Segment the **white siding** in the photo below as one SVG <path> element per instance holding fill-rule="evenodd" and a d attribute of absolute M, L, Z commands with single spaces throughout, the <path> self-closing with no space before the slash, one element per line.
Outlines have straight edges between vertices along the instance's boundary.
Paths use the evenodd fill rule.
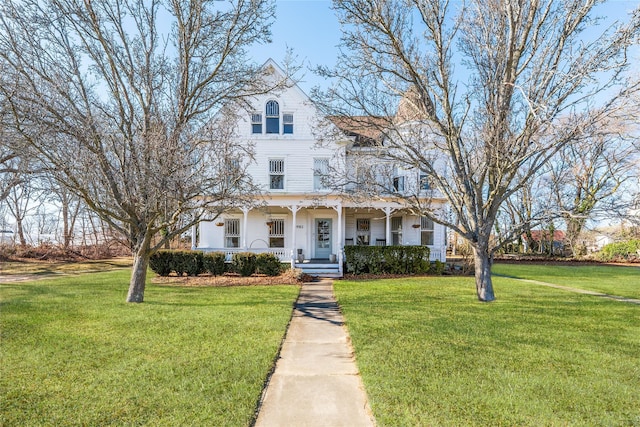
<path fill-rule="evenodd" d="M 319 147 L 315 136 L 314 127 L 318 120 L 317 111 L 303 92 L 296 87 L 292 87 L 275 96 L 269 95 L 258 96 L 252 103 L 251 107 L 246 113 L 242 114 L 238 126 L 239 137 L 254 145 L 255 159 L 248 168 L 248 173 L 252 175 L 256 183 L 260 185 L 263 190 L 269 190 L 269 158 L 283 158 L 285 163 L 285 179 L 284 190 L 275 190 L 280 193 L 308 193 L 314 191 L 313 181 L 314 157 L 323 157 L 332 158 L 336 153 L 336 147 Z M 279 104 L 281 116 L 281 132 L 277 134 L 266 134 L 264 120 L 266 103 L 270 100 L 276 100 Z M 263 119 L 263 134 L 252 134 L 251 117 L 252 113 L 262 113 Z M 293 114 L 293 134 L 282 134 L 282 114 Z"/>
<path fill-rule="evenodd" d="M 241 240 L 239 249 L 263 250 L 269 248 L 269 228 L 266 223 L 276 217 L 284 221 L 284 249 L 297 255 L 297 249 L 302 249 L 306 259 L 312 258 L 315 254 L 315 218 L 332 218 L 332 253 L 337 254 L 345 243 L 345 239 L 352 239 L 356 243 L 356 219 L 368 218 L 370 222 L 370 244 L 375 245 L 377 239 L 387 240 L 385 205 L 397 209 L 398 205 L 393 202 L 375 202 L 376 208 L 343 208 L 342 224 L 338 223 L 338 211 L 328 206 L 349 203 L 334 196 L 330 204 L 322 205 L 322 196 L 330 197 L 327 191 L 314 188 L 314 158 L 328 158 L 330 167 L 334 168 L 341 164 L 336 159 L 353 163 L 353 153 L 347 154 L 345 146 L 325 143 L 321 146 L 316 139 L 318 118 L 318 112 L 306 95 L 295 85 L 275 95 L 269 94 L 255 97 L 247 110 L 241 113 L 237 128 L 239 138 L 253 147 L 254 159 L 248 166 L 247 172 L 262 189 L 267 200 L 265 208 L 251 209 L 246 216 L 239 210 L 228 213 L 213 221 L 200 223 L 198 247 L 208 249 L 224 249 L 224 227 L 215 225 L 227 218 L 239 219 Z M 415 217 L 396 213 L 391 216 L 403 216 L 402 245 L 420 245 L 420 228 L 412 228 L 412 224 L 421 222 Z M 271 100 L 276 101 L 279 108 L 280 134 L 266 134 L 266 103 Z M 284 189 L 270 190 L 270 162 L 274 159 L 282 159 L 284 163 Z M 441 252 L 446 243 L 443 228 L 436 224 L 434 228 L 434 240 L 433 251 Z M 293 134 L 283 134 L 284 114 L 291 114 L 293 118 Z M 417 183 L 417 171 L 403 171 L 409 178 L 405 178 L 405 188 L 409 187 L 409 181 Z M 253 114 L 260 114 L 254 121 L 262 124 L 262 134 L 252 133 L 252 118 Z M 294 230 L 292 209 L 296 211 L 296 222 Z"/>

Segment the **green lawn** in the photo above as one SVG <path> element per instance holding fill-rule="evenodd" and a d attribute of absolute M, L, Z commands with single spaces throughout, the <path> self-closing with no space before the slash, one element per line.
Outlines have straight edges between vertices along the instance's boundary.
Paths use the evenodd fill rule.
<path fill-rule="evenodd" d="M 0 325 L 2 336 L 0 367 L 0 426 L 128 425 L 175 426 L 181 425 L 242 426 L 250 424 L 266 378 L 284 334 L 298 290 L 295 286 L 205 288 L 187 288 L 148 286 L 145 303 L 138 305 L 124 303 L 130 271 L 122 270 L 26 283 L 0 285 L 1 310 Z"/>
<path fill-rule="evenodd" d="M 496 263 L 493 267 L 493 272 L 497 274 L 526 279 L 536 280 L 550 283 L 593 291 L 630 298 L 640 299 L 640 266 L 636 267 L 609 266 L 603 265 L 566 266 L 558 265 L 524 264 L 504 264 Z"/>
<path fill-rule="evenodd" d="M 419 278 L 335 282 L 336 295 L 345 315 L 358 363 L 375 417 L 379 426 L 496 426 L 501 425 L 516 426 L 619 426 L 640 425 L 640 306 L 499 278 L 494 281 L 498 300 L 492 303 L 480 303 L 476 300 L 473 278 L 449 277 Z"/>

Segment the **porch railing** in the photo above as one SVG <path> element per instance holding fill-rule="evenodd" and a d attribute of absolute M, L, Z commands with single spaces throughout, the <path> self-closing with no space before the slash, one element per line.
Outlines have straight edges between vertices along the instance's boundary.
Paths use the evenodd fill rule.
<path fill-rule="evenodd" d="M 194 248 L 204 252 L 224 252 L 226 255 L 226 260 L 231 262 L 232 255 L 239 252 L 264 253 L 270 253 L 275 255 L 282 262 L 291 262 L 295 263 L 295 252 L 289 248 Z M 446 248 L 437 248 L 431 247 L 430 252 L 430 260 L 432 261 L 445 259 L 446 252 Z M 339 252 L 338 264 L 341 264 L 344 258 L 344 254 L 341 248 Z"/>
<path fill-rule="evenodd" d="M 196 248 L 196 250 L 207 252 L 224 252 L 226 256 L 226 261 L 231 261 L 232 257 L 234 253 L 247 252 L 259 254 L 260 253 L 270 253 L 275 255 L 282 262 L 289 262 L 290 260 L 291 249 L 285 248 Z"/>
<path fill-rule="evenodd" d="M 430 261 L 441 260 L 439 261 L 444 261 L 446 256 L 446 248 L 439 248 L 431 247 L 430 250 Z"/>

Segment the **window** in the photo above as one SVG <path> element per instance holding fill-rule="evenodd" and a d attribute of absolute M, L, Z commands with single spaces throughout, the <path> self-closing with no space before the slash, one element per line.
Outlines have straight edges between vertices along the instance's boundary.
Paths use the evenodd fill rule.
<path fill-rule="evenodd" d="M 326 181 L 329 169 L 329 158 L 314 158 L 314 190 L 326 190 L 327 188 Z"/>
<path fill-rule="evenodd" d="M 391 231 L 392 245 L 402 245 L 402 217 L 391 217 Z"/>
<path fill-rule="evenodd" d="M 359 191 L 363 191 L 367 189 L 367 171 L 365 166 L 360 165 L 356 165 L 355 170 L 355 189 Z"/>
<path fill-rule="evenodd" d="M 230 159 L 225 163 L 226 170 L 225 177 L 226 189 L 238 189 L 238 185 L 241 181 L 241 179 L 243 172 L 241 169 L 241 165 L 239 159 Z"/>
<path fill-rule="evenodd" d="M 405 178 L 402 169 L 394 165 L 392 173 L 392 187 L 390 190 L 393 192 L 403 192 L 405 188 Z"/>
<path fill-rule="evenodd" d="M 284 189 L 284 159 L 269 159 L 269 173 L 270 189 L 280 190 Z"/>
<path fill-rule="evenodd" d="M 357 219 L 356 232 L 356 245 L 370 245 L 370 219 Z"/>
<path fill-rule="evenodd" d="M 283 114 L 283 134 L 293 134 L 293 114 Z"/>
<path fill-rule="evenodd" d="M 254 113 L 251 115 L 252 133 L 255 134 L 261 134 L 262 132 L 262 114 L 260 113 Z"/>
<path fill-rule="evenodd" d="M 404 190 L 404 176 L 397 176 L 393 178 L 393 190 L 396 192 L 403 192 Z"/>
<path fill-rule="evenodd" d="M 430 189 L 430 185 L 428 177 L 428 175 L 424 173 L 420 173 L 419 176 L 419 189 L 422 190 L 428 190 Z"/>
<path fill-rule="evenodd" d="M 428 218 L 423 216 L 421 219 L 421 245 L 429 246 L 434 244 L 434 222 Z"/>
<path fill-rule="evenodd" d="M 266 134 L 280 134 L 279 117 L 279 104 L 275 101 L 267 101 L 266 108 Z"/>
<path fill-rule="evenodd" d="M 225 219 L 224 223 L 225 231 L 225 247 L 230 248 L 238 248 L 240 241 L 240 223 L 239 219 Z"/>
<path fill-rule="evenodd" d="M 284 219 L 273 219 L 268 222 L 269 230 L 269 248 L 284 248 Z"/>

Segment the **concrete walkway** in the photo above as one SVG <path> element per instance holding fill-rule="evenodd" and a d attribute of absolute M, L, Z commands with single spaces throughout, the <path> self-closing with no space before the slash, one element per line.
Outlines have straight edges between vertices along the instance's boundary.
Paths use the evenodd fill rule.
<path fill-rule="evenodd" d="M 333 294 L 333 282 L 327 278 L 318 282 L 304 283 L 294 309 L 293 316 L 274 372 L 263 396 L 255 427 L 300 427 L 375 426 L 355 361 L 349 338 L 343 325 L 343 318 Z"/>

